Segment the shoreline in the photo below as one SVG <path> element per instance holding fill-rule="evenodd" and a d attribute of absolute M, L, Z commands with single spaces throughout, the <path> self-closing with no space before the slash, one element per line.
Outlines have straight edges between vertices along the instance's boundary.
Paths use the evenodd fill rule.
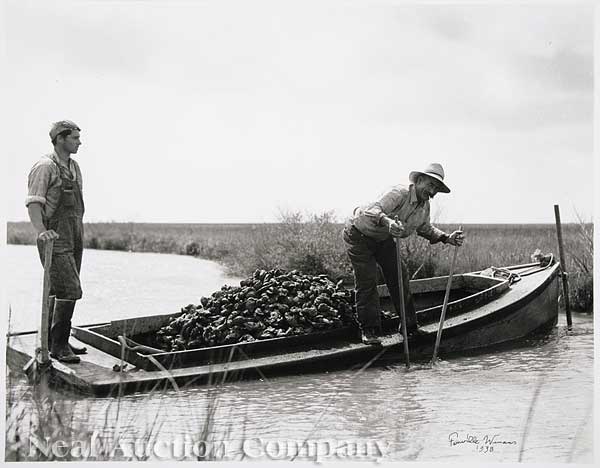
<path fill-rule="evenodd" d="M 139 223 L 84 223 L 85 235 L 84 249 L 163 253 L 190 256 L 216 262 L 231 276 L 246 277 L 257 269 L 282 268 L 288 270 L 296 269 L 308 274 L 325 274 L 335 281 L 352 282 L 353 274 L 341 237 L 342 225 L 329 212 L 307 218 L 298 214 L 286 215 L 280 223 L 264 224 L 161 224 Z M 528 262 L 535 249 L 558 255 L 555 227 L 552 223 L 527 225 L 465 225 L 466 241 L 457 258 L 456 273 L 481 270 L 490 267 Z M 593 310 L 593 247 L 588 241 L 592 236 L 593 224 L 563 224 L 563 234 L 569 278 L 569 297 L 573 311 Z M 412 235 L 401 244 L 409 273 L 419 278 L 448 275 L 451 255 L 448 247 L 440 244 L 431 245 L 424 239 Z M 35 245 L 35 235 L 29 222 L 7 223 L 7 245 Z M 450 230 L 456 226 L 437 223 L 443 229 Z"/>

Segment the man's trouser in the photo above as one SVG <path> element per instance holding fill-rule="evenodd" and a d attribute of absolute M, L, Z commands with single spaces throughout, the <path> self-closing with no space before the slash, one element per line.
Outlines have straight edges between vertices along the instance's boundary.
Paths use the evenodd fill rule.
<path fill-rule="evenodd" d="M 50 332 L 51 352 L 55 354 L 70 354 L 67 350 L 73 312 L 75 305 L 75 301 L 82 297 L 80 277 L 83 249 L 83 219 L 84 207 L 81 189 L 77 181 L 71 180 L 60 167 L 62 187 L 61 197 L 58 205 L 52 216 L 44 221 L 46 229 L 53 230 L 58 233 L 59 237 L 54 243 L 50 273 L 50 295 L 55 297 L 55 306 L 51 311 L 50 324 Z M 38 252 L 43 266 L 45 253 L 43 241 L 38 240 Z"/>
<path fill-rule="evenodd" d="M 76 301 L 82 297 L 82 292 L 80 280 L 80 273 L 82 260 L 83 246 L 82 232 L 83 230 L 81 218 L 70 218 L 55 224 L 51 223 L 49 229 L 53 229 L 53 225 L 55 226 L 54 230 L 58 233 L 60 237 L 54 241 L 54 245 L 52 259 L 52 264 L 50 270 L 50 295 L 55 296 L 59 299 Z M 40 259 L 43 266 L 44 260 L 44 246 L 42 242 L 38 240 L 38 248 Z"/>
<path fill-rule="evenodd" d="M 50 273 L 50 291 L 49 342 L 51 354 L 56 357 L 71 354 L 67 349 L 75 303 L 82 295 L 79 274 L 81 266 L 82 252 L 81 246 L 82 242 L 79 227 L 81 220 L 76 218 L 63 219 L 54 229 L 60 236 L 55 242 Z M 40 254 L 40 260 L 44 261 L 43 243 L 38 242 L 38 247 Z"/>
<path fill-rule="evenodd" d="M 359 323 L 362 328 L 381 328 L 380 303 L 377 291 L 377 266 L 380 266 L 396 312 L 400 315 L 400 301 L 397 266 L 397 256 L 395 242 L 391 236 L 383 241 L 377 241 L 363 234 L 353 225 L 347 224 L 343 232 L 343 238 L 346 245 L 347 252 L 354 270 L 356 298 L 356 307 Z M 409 287 L 409 277 L 404 260 L 402 264 L 403 288 L 406 315 L 407 329 L 411 330 L 417 327 L 416 314 L 414 303 Z"/>

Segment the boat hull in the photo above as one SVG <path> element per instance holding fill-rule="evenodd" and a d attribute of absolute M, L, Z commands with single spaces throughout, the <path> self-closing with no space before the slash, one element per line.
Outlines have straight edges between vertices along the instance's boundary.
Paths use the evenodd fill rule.
<path fill-rule="evenodd" d="M 331 334 L 327 340 L 318 340 L 313 336 L 307 342 L 295 336 L 295 346 L 285 346 L 285 338 L 256 346 L 232 345 L 211 350 L 212 357 L 197 364 L 189 363 L 181 367 L 167 369 L 154 358 L 135 353 L 138 362 L 155 359 L 159 366 L 146 368 L 122 361 L 119 357 L 95 346 L 88 346 L 88 354 L 83 356 L 80 364 L 64 364 L 53 361 L 51 371 L 55 384 L 64 385 L 83 393 L 104 394 L 122 391 L 140 391 L 158 384 L 177 388 L 184 383 L 211 383 L 250 378 L 266 378 L 278 373 L 301 373 L 340 368 L 355 369 L 381 362 L 402 364 L 404 360 L 402 336 L 396 330 L 397 322 L 388 321 L 388 330 L 382 337 L 382 347 L 365 345 L 359 341 L 354 330 L 339 330 Z M 558 316 L 558 263 L 524 277 L 517 282 L 484 300 L 479 296 L 474 307 L 464 309 L 458 300 L 444 325 L 439 354 L 442 358 L 453 355 L 481 351 L 524 338 L 541 331 L 546 332 L 556 325 Z M 425 335 L 416 339 L 409 339 L 410 361 L 431 359 L 438 327 L 439 308 L 430 308 L 420 316 L 429 318 L 429 322 L 422 325 Z M 31 357 L 35 348 L 35 332 L 10 337 L 7 360 L 12 368 L 20 369 Z M 165 318 L 148 318 L 143 323 L 155 325 L 164 322 Z M 433 281 L 443 285 L 444 278 Z M 497 289 L 501 282 L 492 286 Z"/>

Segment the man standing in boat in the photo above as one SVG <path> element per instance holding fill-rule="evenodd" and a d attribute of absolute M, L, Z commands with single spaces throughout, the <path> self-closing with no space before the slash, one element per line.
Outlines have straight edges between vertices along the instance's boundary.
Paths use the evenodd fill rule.
<path fill-rule="evenodd" d="M 44 243 L 54 239 L 52 263 L 50 271 L 49 338 L 50 355 L 63 362 L 76 363 L 81 359 L 75 354 L 84 354 L 87 348 L 79 348 L 69 344 L 72 317 L 76 301 L 82 297 L 80 275 L 83 247 L 83 222 L 84 206 L 82 194 L 82 176 L 78 163 L 70 157 L 77 152 L 80 145 L 80 129 L 73 121 L 63 120 L 53 124 L 49 133 L 54 148 L 53 152 L 41 158 L 31 169 L 28 179 L 28 192 L 26 203 L 30 220 L 37 233 L 37 244 L 42 264 L 44 264 Z"/>
<path fill-rule="evenodd" d="M 373 203 L 355 209 L 352 217 L 348 219 L 344 227 L 343 236 L 347 252 L 354 269 L 357 314 L 361 332 L 361 338 L 364 344 L 380 345 L 377 335 L 381 330 L 380 304 L 377 289 L 377 264 L 381 267 L 386 284 L 396 311 L 400 314 L 400 296 L 398 283 L 397 258 L 394 238 L 406 238 L 415 232 L 434 244 L 440 242 L 461 247 L 464 239 L 463 231 L 456 231 L 448 234 L 430 224 L 430 206 L 429 199 L 434 197 L 438 192 L 451 193 L 444 181 L 444 170 L 440 164 L 432 163 L 423 172 L 414 171 L 409 174 L 410 185 L 399 185 L 394 187 Z M 406 315 L 407 333 L 414 336 L 424 333 L 418 328 L 415 308 L 409 288 L 409 276 L 404 262 L 402 262 L 403 289 Z"/>

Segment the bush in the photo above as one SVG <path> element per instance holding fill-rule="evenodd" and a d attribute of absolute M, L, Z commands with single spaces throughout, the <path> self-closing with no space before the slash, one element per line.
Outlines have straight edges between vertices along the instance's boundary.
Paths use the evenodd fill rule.
<path fill-rule="evenodd" d="M 306 274 L 326 274 L 335 280 L 342 279 L 351 283 L 353 274 L 341 235 L 343 226 L 330 211 L 320 214 L 304 214 L 297 212 L 280 213 L 278 224 L 231 224 L 227 225 L 191 224 L 86 223 L 86 248 L 193 255 L 222 263 L 232 275 L 247 276 L 257 269 L 281 268 L 302 270 Z M 491 266 L 505 266 L 529 262 L 530 256 L 538 247 L 542 252 L 558 254 L 555 228 L 553 224 L 523 225 L 472 225 L 464 226 L 466 240 L 457 257 L 455 273 L 481 270 Z M 588 223 L 563 224 L 563 233 L 566 255 L 566 269 L 569 273 L 569 294 L 573 310 L 591 311 L 593 303 L 593 225 Z M 411 277 L 422 278 L 448 275 L 454 247 L 438 244 L 431 246 L 428 241 L 417 236 L 411 236 L 401 241 L 401 249 Z M 8 242 L 14 244 L 35 244 L 35 235 L 29 223 L 8 223 Z M 449 233 L 459 226 L 439 226 Z"/>

